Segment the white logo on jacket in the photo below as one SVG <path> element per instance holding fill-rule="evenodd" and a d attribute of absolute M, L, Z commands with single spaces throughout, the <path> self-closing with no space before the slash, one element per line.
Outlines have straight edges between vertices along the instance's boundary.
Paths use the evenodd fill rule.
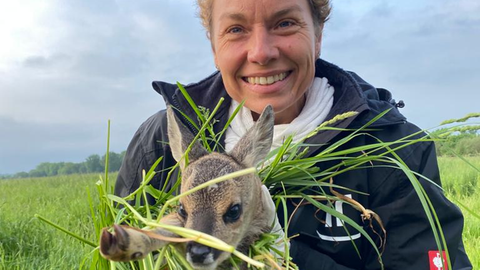
<path fill-rule="evenodd" d="M 323 240 L 336 242 L 351 241 L 357 239 L 361 237 L 361 234 L 359 233 L 353 235 L 341 236 L 330 236 L 321 234 L 318 230 L 316 231 L 319 237 Z M 327 213 L 326 212 L 325 227 L 329 228 L 333 228 L 333 218 L 331 214 Z M 343 214 L 343 203 L 345 202 L 340 201 L 336 201 L 335 204 L 335 210 L 340 213 Z M 338 218 L 336 218 L 336 227 L 344 227 L 344 222 Z M 353 198 L 351 194 L 346 194 L 345 196 L 349 198 Z"/>

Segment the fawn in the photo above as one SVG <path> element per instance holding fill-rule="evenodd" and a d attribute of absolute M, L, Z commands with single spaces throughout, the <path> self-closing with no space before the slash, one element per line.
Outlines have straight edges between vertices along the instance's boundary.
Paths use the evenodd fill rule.
<path fill-rule="evenodd" d="M 264 195 L 260 178 L 256 175 L 250 174 L 216 184 L 200 190 L 180 199 L 180 204 L 177 212 L 170 213 L 161 219 L 161 223 L 183 227 L 206 233 L 218 238 L 242 252 L 248 251 L 248 246 L 252 244 L 262 233 L 270 231 L 275 212 L 266 211 Z M 217 153 L 209 153 L 199 142 L 195 142 L 189 154 L 189 163 L 187 167 L 183 157 L 185 151 L 192 141 L 193 136 L 188 129 L 179 122 L 171 108 L 167 108 L 168 130 L 168 135 L 173 156 L 180 165 L 182 176 L 181 191 L 182 193 L 209 180 L 243 169 L 254 166 L 265 158 L 271 147 L 273 134 L 274 114 L 272 107 L 267 106 L 253 127 L 244 135 L 230 152 L 225 154 Z M 151 252 L 161 248 L 170 242 L 166 240 L 161 240 L 152 236 L 159 235 L 166 237 L 180 237 L 164 229 L 142 230 L 124 226 L 114 225 L 114 235 L 104 229 L 101 236 L 100 251 L 105 258 L 115 261 L 127 261 L 141 259 Z M 230 254 L 195 242 L 192 241 L 176 245 L 180 251 L 184 253 L 188 262 L 196 269 L 203 269 L 208 270 L 228 267 Z"/>

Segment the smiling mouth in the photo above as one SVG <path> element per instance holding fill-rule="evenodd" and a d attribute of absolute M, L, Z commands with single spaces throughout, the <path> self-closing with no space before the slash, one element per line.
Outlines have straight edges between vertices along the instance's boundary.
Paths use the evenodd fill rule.
<path fill-rule="evenodd" d="M 283 80 L 288 77 L 291 73 L 291 71 L 287 71 L 287 72 L 280 73 L 272 76 L 264 77 L 243 77 L 242 79 L 246 82 L 255 85 L 270 85 Z"/>

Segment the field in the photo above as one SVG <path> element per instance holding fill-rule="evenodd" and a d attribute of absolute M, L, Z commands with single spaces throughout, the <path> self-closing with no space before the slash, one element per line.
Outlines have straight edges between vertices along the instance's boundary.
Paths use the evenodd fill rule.
<path fill-rule="evenodd" d="M 475 269 L 480 267 L 480 211 L 477 210 L 480 209 L 480 174 L 469 166 L 463 161 L 457 158 L 445 157 L 439 158 L 439 164 L 444 188 L 449 199 L 455 203 L 467 206 L 474 214 L 470 213 L 462 208 L 465 218 L 465 227 L 463 237 L 465 248 Z M 477 167 L 475 168 L 480 168 L 480 157 L 468 158 L 466 159 Z"/>
<path fill-rule="evenodd" d="M 87 253 L 91 252 L 92 248 L 84 245 L 50 226 L 45 224 L 34 217 L 35 214 L 39 214 L 84 237 L 93 241 L 94 236 L 87 197 L 87 188 L 94 194 L 96 193 L 95 182 L 99 180 L 99 175 L 77 175 L 73 176 L 62 176 L 47 178 L 11 180 L 0 181 L 0 269 L 4 270 L 45 269 L 77 269 Z"/>
<path fill-rule="evenodd" d="M 63 176 L 33 179 L 17 179 L 0 181 L 0 270 L 47 269 L 82 269 L 81 264 L 88 263 L 88 255 L 93 249 L 34 218 L 34 214 L 39 214 L 91 241 L 95 241 L 87 195 L 88 188 L 95 202 L 96 190 L 95 184 L 100 176 L 96 174 Z M 464 210 L 466 226 L 464 232 L 464 240 L 467 251 L 475 267 L 480 267 L 480 219 L 474 216 L 480 208 L 480 174 L 459 159 L 442 157 L 439 161 L 443 182 L 447 195 L 451 200 L 464 205 L 473 210 L 474 214 Z M 480 168 L 480 157 L 468 158 L 471 163 Z M 111 179 L 115 179 L 115 175 L 111 174 Z"/>

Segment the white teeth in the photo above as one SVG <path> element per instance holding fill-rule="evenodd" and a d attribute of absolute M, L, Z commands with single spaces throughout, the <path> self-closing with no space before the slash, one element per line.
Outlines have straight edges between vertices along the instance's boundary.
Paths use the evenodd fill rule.
<path fill-rule="evenodd" d="M 269 85 L 282 80 L 287 76 L 287 73 L 285 72 L 283 73 L 277 74 L 273 76 L 263 77 L 248 77 L 246 78 L 249 83 L 252 84 Z"/>

